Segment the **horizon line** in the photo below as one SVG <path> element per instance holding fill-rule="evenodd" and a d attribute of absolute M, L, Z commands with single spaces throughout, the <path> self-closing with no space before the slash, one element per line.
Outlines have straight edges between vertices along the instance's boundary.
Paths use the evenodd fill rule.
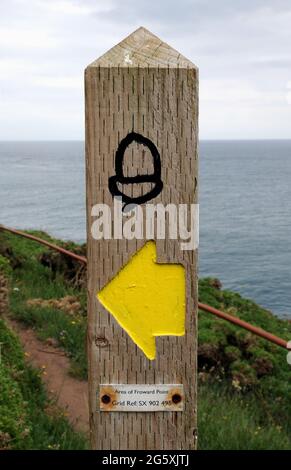
<path fill-rule="evenodd" d="M 202 138 L 198 139 L 198 142 L 204 141 L 213 142 L 238 142 L 261 141 L 291 141 L 291 137 L 286 138 L 228 138 Z M 38 143 L 45 142 L 84 142 L 85 144 L 85 139 L 21 139 L 17 140 L 9 139 L 0 139 L 0 143 L 28 143 L 35 142 L 33 143 L 40 142 Z"/>

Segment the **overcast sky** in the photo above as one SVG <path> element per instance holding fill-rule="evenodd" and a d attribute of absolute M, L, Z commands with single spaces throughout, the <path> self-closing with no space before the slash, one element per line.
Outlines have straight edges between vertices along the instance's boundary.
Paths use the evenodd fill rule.
<path fill-rule="evenodd" d="M 0 0 L 0 140 L 59 140 L 84 138 L 83 83 L 83 70 L 87 65 L 138 27 L 144 26 L 174 47 L 198 66 L 200 70 L 200 137 L 210 139 L 291 138 L 291 0 L 78 0 Z"/>

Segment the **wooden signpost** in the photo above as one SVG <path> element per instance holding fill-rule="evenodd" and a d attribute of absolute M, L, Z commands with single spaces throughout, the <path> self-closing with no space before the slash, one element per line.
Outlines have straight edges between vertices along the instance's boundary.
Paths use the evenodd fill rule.
<path fill-rule="evenodd" d="M 121 449 L 196 449 L 196 425 L 197 406 L 196 397 L 197 272 L 196 268 L 197 246 L 185 249 L 182 244 L 186 239 L 180 230 L 176 238 L 174 228 L 164 234 L 156 204 L 162 211 L 168 224 L 176 222 L 179 230 L 182 224 L 181 214 L 187 214 L 197 228 L 197 212 L 191 212 L 190 205 L 197 202 L 198 70 L 191 62 L 144 28 L 140 28 L 86 68 L 85 75 L 86 115 L 87 220 L 88 242 L 88 345 L 91 444 L 94 449 L 116 450 Z M 159 224 L 160 232 L 153 230 L 153 223 Z M 173 207 L 172 216 L 168 214 L 169 203 Z M 148 221 L 153 212 L 154 218 Z"/>

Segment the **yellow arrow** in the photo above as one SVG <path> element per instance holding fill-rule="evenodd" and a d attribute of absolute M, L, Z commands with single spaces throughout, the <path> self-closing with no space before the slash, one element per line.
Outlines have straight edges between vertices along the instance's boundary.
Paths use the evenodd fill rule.
<path fill-rule="evenodd" d="M 149 241 L 139 250 L 112 280 L 97 294 L 99 301 L 114 317 L 120 325 L 150 360 L 154 360 L 156 351 L 155 344 L 155 336 L 171 335 L 180 336 L 185 335 L 185 268 L 179 264 L 156 264 L 156 247 L 155 242 Z"/>

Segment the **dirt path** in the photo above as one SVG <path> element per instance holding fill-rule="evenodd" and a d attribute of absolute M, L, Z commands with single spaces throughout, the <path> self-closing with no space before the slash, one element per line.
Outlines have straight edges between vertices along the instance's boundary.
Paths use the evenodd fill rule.
<path fill-rule="evenodd" d="M 56 404 L 67 412 L 69 420 L 75 429 L 81 431 L 88 433 L 89 428 L 88 419 L 89 419 L 87 382 L 76 379 L 69 375 L 70 362 L 64 352 L 37 339 L 35 332 L 31 329 L 24 328 L 20 323 L 10 319 L 7 319 L 8 324 L 18 335 L 28 359 L 35 366 L 43 370 L 42 376 L 43 380 L 46 385 L 50 398 L 56 401 Z"/>

